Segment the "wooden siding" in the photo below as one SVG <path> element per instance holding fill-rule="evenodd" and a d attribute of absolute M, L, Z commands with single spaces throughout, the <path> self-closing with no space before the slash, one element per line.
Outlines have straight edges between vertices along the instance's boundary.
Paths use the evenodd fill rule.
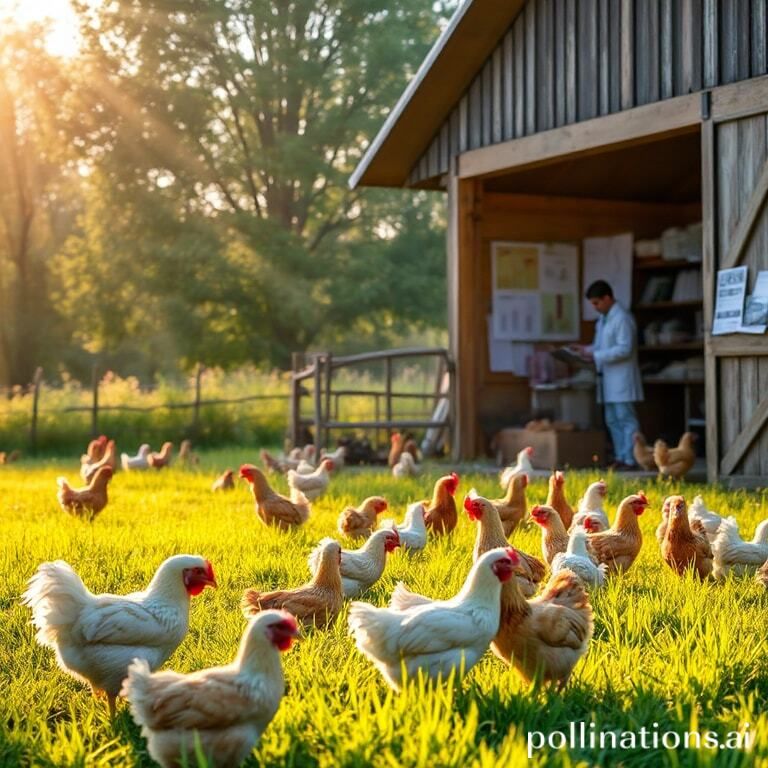
<path fill-rule="evenodd" d="M 768 40 L 766 0 L 530 0 L 522 10 L 412 170 L 407 184 L 416 186 L 447 173 L 451 155 L 622 110 L 768 73 Z"/>

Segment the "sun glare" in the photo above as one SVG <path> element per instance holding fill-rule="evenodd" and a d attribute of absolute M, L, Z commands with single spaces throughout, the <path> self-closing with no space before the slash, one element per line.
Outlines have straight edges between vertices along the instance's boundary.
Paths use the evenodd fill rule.
<path fill-rule="evenodd" d="M 49 31 L 46 37 L 45 44 L 46 49 L 53 55 L 64 57 L 73 57 L 79 52 L 80 44 L 80 38 L 76 14 L 68 0 L 0 0 L 0 25 L 3 19 L 12 19 L 21 27 L 33 22 L 48 21 Z"/>

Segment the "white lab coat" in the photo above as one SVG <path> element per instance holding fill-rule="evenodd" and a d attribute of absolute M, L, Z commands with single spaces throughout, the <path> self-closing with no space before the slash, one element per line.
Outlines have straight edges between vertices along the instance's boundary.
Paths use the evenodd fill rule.
<path fill-rule="evenodd" d="M 613 403 L 642 401 L 644 399 L 641 376 L 637 356 L 637 334 L 636 325 L 632 315 L 616 301 L 607 314 L 599 317 L 596 323 L 594 343 L 591 348 L 598 374 L 598 383 L 597 394 L 598 402 Z"/>

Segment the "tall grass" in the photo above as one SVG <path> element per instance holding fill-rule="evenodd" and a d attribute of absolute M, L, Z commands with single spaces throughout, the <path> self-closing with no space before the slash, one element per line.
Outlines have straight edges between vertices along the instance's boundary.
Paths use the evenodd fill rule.
<path fill-rule="evenodd" d="M 284 657 L 288 693 L 248 764 L 267 766 L 515 766 L 525 764 L 527 731 L 566 730 L 571 721 L 593 722 L 598 730 L 656 728 L 660 731 L 715 730 L 720 736 L 747 726 L 755 744 L 752 751 L 547 749 L 534 753 L 533 766 L 768 766 L 768 650 L 766 638 L 768 593 L 749 577 L 702 585 L 689 576 L 680 578 L 662 563 L 653 533 L 663 497 L 679 488 L 689 497 L 701 491 L 712 507 L 737 516 L 746 534 L 768 514 L 766 494 L 651 482 L 643 485 L 652 505 L 640 520 L 645 540 L 640 557 L 627 574 L 593 595 L 595 637 L 565 692 L 529 687 L 489 652 L 461 683 L 426 686 L 414 680 L 400 696 L 391 692 L 373 667 L 356 650 L 346 628 L 346 610 L 328 630 L 312 631 Z M 244 587 L 292 587 L 307 580 L 306 554 L 321 537 L 334 534 L 337 515 L 343 506 L 377 492 L 386 496 L 396 517 L 402 517 L 407 501 L 424 497 L 447 467 L 432 466 L 424 477 L 397 482 L 382 470 L 345 471 L 334 479 L 329 493 L 315 503 L 310 521 L 299 531 L 284 533 L 261 526 L 245 486 L 223 496 L 210 493 L 210 480 L 220 469 L 256 458 L 251 451 L 206 452 L 199 469 L 115 475 L 110 505 L 92 525 L 73 520 L 57 509 L 54 491 L 57 473 L 76 474 L 77 462 L 50 461 L 0 468 L 0 523 L 4 532 L 0 546 L 0 766 L 151 766 L 145 744 L 124 705 L 114 723 L 109 723 L 104 702 L 93 700 L 86 688 L 58 670 L 51 651 L 35 645 L 29 612 L 17 603 L 26 581 L 41 561 L 62 558 L 73 564 L 91 590 L 125 593 L 145 586 L 160 561 L 177 552 L 200 553 L 212 560 L 221 586 L 193 600 L 190 632 L 166 666 L 185 672 L 224 662 L 233 656 L 245 623 L 237 607 Z M 470 565 L 475 529 L 464 515 L 452 536 L 430 540 L 423 553 L 391 556 L 382 579 L 362 599 L 383 606 L 398 580 L 427 595 L 446 598 L 458 590 Z M 459 497 L 472 485 L 489 496 L 498 491 L 494 476 L 475 473 L 462 476 Z M 531 553 L 540 552 L 539 530 L 529 525 L 513 535 L 513 543 Z M 596 476 L 589 473 L 569 473 L 567 490 L 575 499 Z M 638 489 L 636 484 L 608 476 L 611 503 Z M 546 482 L 536 479 L 529 488 L 529 503 L 544 500 Z"/>

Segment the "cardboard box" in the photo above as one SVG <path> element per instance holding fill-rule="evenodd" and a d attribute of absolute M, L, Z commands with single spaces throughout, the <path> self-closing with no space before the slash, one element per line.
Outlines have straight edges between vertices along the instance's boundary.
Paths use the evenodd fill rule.
<path fill-rule="evenodd" d="M 507 428 L 499 431 L 494 439 L 497 460 L 500 465 L 506 465 L 514 462 L 519 451 L 528 446 L 534 447 L 532 462 L 535 469 L 549 470 L 562 467 L 587 468 L 606 465 L 606 437 L 604 431 L 594 430 L 566 431 L 533 431 L 520 428 Z"/>

